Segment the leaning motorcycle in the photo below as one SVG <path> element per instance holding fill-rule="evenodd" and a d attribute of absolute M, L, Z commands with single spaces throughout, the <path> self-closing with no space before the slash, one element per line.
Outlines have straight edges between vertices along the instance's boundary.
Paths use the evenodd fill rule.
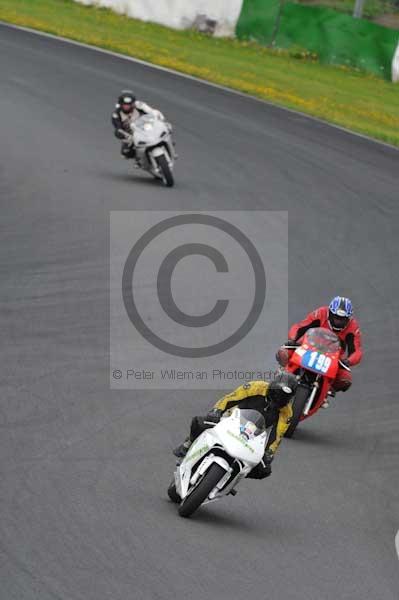
<path fill-rule="evenodd" d="M 266 428 L 264 416 L 255 410 L 235 407 L 223 415 L 219 423 L 205 422 L 209 427 L 194 441 L 182 462 L 177 465 L 173 480 L 168 489 L 168 495 L 172 501 L 179 504 L 178 512 L 181 517 L 190 517 L 200 506 L 216 501 L 229 494 L 235 496 L 238 483 L 262 460 L 272 427 Z"/>
<path fill-rule="evenodd" d="M 172 187 L 174 184 L 173 169 L 176 156 L 172 135 L 172 128 L 170 124 L 159 118 L 149 115 L 143 115 L 131 124 L 132 135 L 131 139 L 135 147 L 136 153 L 136 163 L 142 169 L 152 174 L 156 179 L 161 180 L 166 187 Z"/>
<path fill-rule="evenodd" d="M 314 415 L 320 408 L 326 399 L 332 383 L 340 366 L 350 371 L 348 367 L 340 361 L 341 345 L 338 336 L 333 332 L 325 328 L 319 327 L 309 329 L 303 337 L 299 345 L 283 347 L 294 351 L 288 362 L 286 370 L 297 375 L 298 383 L 296 394 L 292 401 L 293 415 L 289 426 L 284 437 L 291 438 L 300 422 Z"/>

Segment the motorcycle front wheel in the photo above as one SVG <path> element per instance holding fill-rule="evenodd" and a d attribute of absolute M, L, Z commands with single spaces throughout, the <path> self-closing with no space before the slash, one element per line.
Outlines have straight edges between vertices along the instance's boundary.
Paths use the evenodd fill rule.
<path fill-rule="evenodd" d="M 173 175 L 166 158 L 164 155 L 162 155 L 155 158 L 162 175 L 162 179 L 166 187 L 172 187 L 174 184 L 174 180 Z"/>
<path fill-rule="evenodd" d="M 180 516 L 185 517 L 190 517 L 206 499 L 210 493 L 215 487 L 220 480 L 227 472 L 217 463 L 213 463 L 195 488 L 183 501 L 179 507 L 178 511 Z"/>
<path fill-rule="evenodd" d="M 289 426 L 285 434 L 285 437 L 290 438 L 292 437 L 298 425 L 307 401 L 309 396 L 309 388 L 299 384 L 294 398 L 292 401 L 293 415 Z"/>

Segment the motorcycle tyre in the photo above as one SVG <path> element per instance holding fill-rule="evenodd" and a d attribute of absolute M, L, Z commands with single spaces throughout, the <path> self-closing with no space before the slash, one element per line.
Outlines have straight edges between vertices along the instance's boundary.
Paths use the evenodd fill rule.
<path fill-rule="evenodd" d="M 160 156 L 156 157 L 156 161 L 160 170 L 162 174 L 162 179 L 166 187 L 173 187 L 174 184 L 174 180 L 173 175 L 166 158 L 164 154 Z"/>
<path fill-rule="evenodd" d="M 302 386 L 298 386 L 294 399 L 292 401 L 293 416 L 292 416 L 290 424 L 286 432 L 284 437 L 288 438 L 292 438 L 296 430 L 298 425 L 307 401 L 309 396 L 309 388 Z"/>
<path fill-rule="evenodd" d="M 219 464 L 213 463 L 200 481 L 191 493 L 183 500 L 178 509 L 179 515 L 186 518 L 191 516 L 200 506 L 206 499 L 210 493 L 221 479 L 226 474 L 226 470 L 222 468 Z"/>

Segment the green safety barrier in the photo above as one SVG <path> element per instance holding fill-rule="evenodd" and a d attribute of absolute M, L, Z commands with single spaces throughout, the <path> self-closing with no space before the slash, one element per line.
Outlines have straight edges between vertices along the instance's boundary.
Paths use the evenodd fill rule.
<path fill-rule="evenodd" d="M 236 28 L 236 34 L 239 39 L 251 39 L 267 45 L 274 43 L 274 47 L 288 49 L 292 47 L 298 47 L 316 54 L 321 62 L 357 68 L 391 79 L 391 63 L 399 38 L 399 32 L 361 19 L 356 19 L 333 10 L 321 7 L 310 7 L 292 3 L 283 4 L 276 0 L 244 0 L 242 10 Z"/>
<path fill-rule="evenodd" d="M 236 36 L 241 39 L 257 41 L 263 44 L 270 44 L 272 40 L 273 27 L 276 22 L 280 4 L 279 0 L 243 0 L 242 9 L 236 27 Z"/>

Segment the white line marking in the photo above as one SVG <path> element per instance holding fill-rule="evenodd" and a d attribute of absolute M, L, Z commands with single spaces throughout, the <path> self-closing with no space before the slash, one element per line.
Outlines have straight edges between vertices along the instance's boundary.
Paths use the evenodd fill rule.
<path fill-rule="evenodd" d="M 398 560 L 399 558 L 399 529 L 395 537 L 395 543 L 396 549 L 398 556 Z"/>
<path fill-rule="evenodd" d="M 136 58 L 118 53 L 95 46 L 69 39 L 64 37 L 17 25 L 0 20 L 0 25 L 14 29 L 23 31 L 81 47 L 109 55 L 113 57 L 143 65 L 147 67 L 151 68 L 178 76 L 233 94 L 291 113 L 341 131 L 346 133 L 386 147 L 394 150 L 399 151 L 399 147 L 390 144 L 370 137 L 364 134 L 352 131 L 342 126 L 337 125 L 311 115 L 273 103 L 270 101 L 252 96 L 243 92 L 184 73 Z"/>

